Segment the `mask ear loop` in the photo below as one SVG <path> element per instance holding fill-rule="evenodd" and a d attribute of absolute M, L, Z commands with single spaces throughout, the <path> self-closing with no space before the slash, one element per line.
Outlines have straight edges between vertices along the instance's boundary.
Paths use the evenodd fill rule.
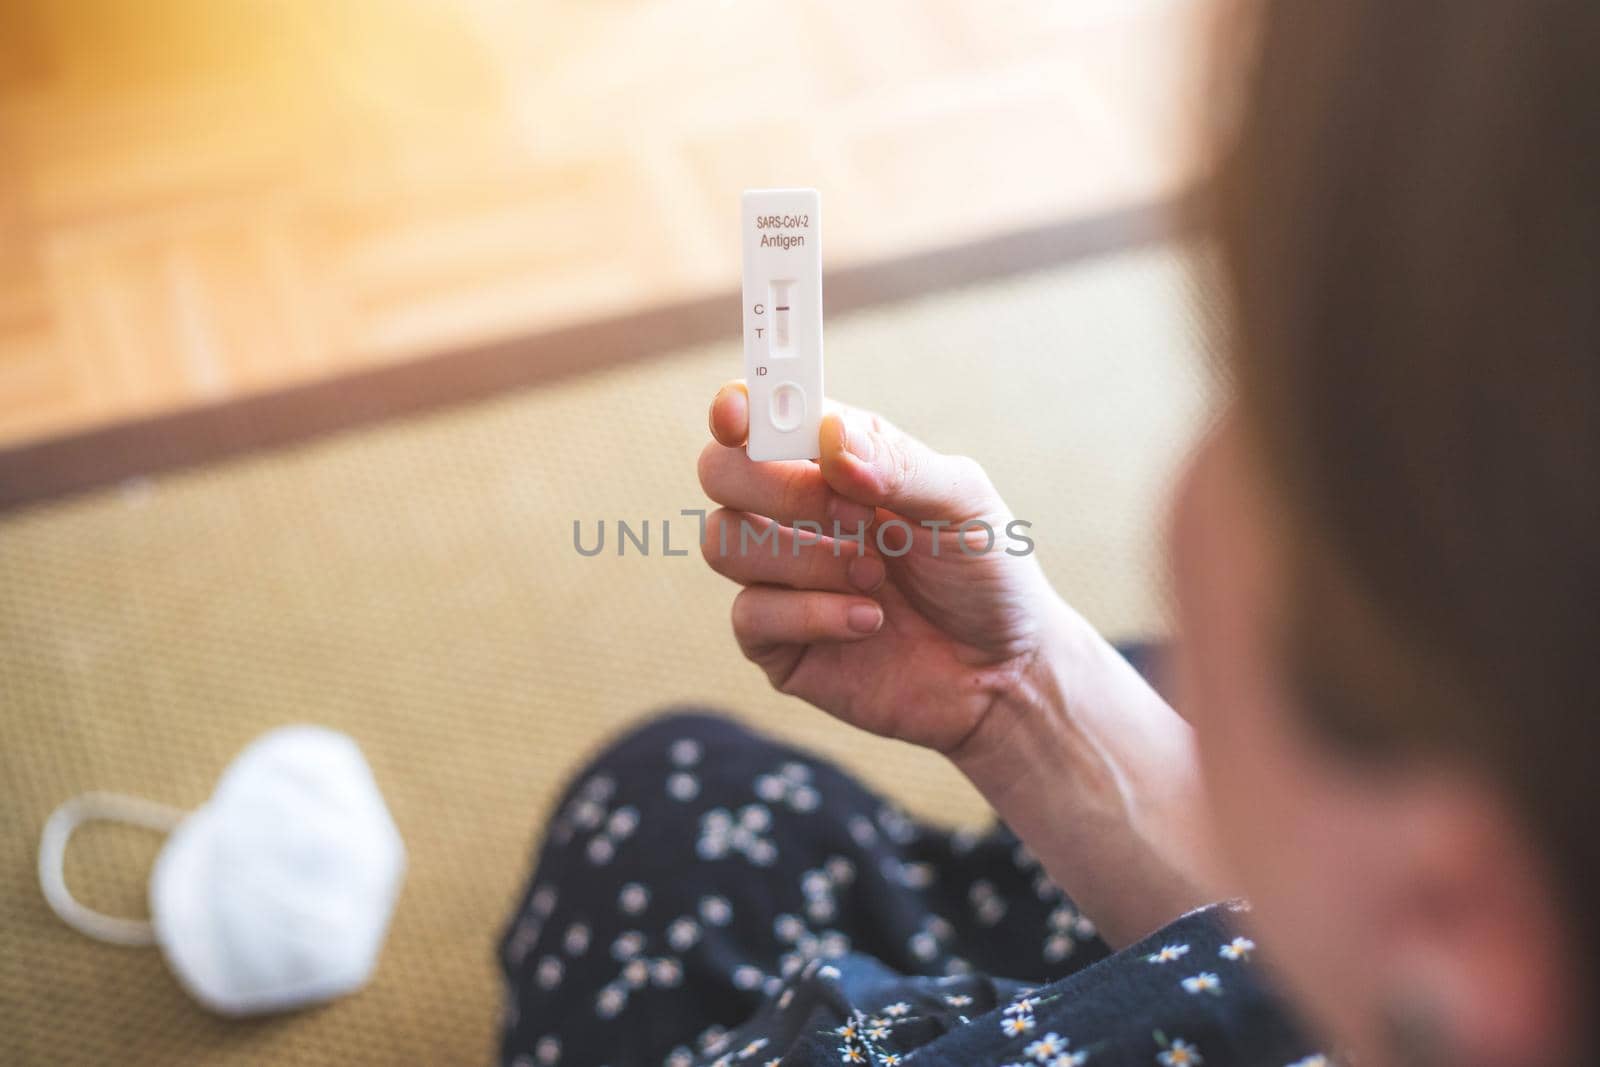
<path fill-rule="evenodd" d="M 82 934 L 101 941 L 130 946 L 147 946 L 155 943 L 154 928 L 151 921 L 110 916 L 87 907 L 74 898 L 66 884 L 64 874 L 64 858 L 69 839 L 78 826 L 87 821 L 111 821 L 135 825 L 166 833 L 174 829 L 188 813 L 181 809 L 135 797 L 103 792 L 89 792 L 64 802 L 49 816 L 42 831 L 39 852 L 39 880 L 46 902 L 61 920 Z"/>

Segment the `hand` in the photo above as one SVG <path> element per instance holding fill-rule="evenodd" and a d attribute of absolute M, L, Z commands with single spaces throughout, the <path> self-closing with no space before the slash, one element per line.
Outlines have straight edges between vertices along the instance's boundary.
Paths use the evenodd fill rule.
<path fill-rule="evenodd" d="M 1031 544 L 1007 536 L 1011 515 L 981 467 L 969 458 L 939 454 L 871 413 L 832 405 L 822 421 L 820 461 L 753 463 L 742 450 L 748 431 L 748 396 L 743 382 L 731 382 L 718 392 L 709 411 L 712 436 L 699 461 L 700 484 L 720 508 L 707 518 L 702 549 L 711 567 L 745 587 L 732 603 L 733 628 L 744 654 L 766 672 L 773 685 L 861 728 L 954 755 L 979 732 L 995 705 L 1019 684 L 1064 610 L 1031 553 Z M 864 545 L 806 532 L 806 522 L 850 535 L 866 522 Z M 753 536 L 771 532 L 777 541 L 757 544 Z"/>
<path fill-rule="evenodd" d="M 1009 513 L 982 469 L 970 459 L 939 454 L 870 413 L 832 405 L 822 421 L 820 461 L 753 463 L 742 450 L 748 429 L 748 396 L 742 382 L 721 388 L 710 407 L 713 442 L 702 452 L 698 469 L 704 490 L 723 507 L 708 517 L 702 548 L 712 567 L 744 586 L 733 601 L 733 629 L 746 656 L 763 668 L 774 685 L 868 731 L 937 749 L 949 755 L 1113 944 L 1128 942 L 1207 899 L 1195 881 L 1208 856 L 1198 822 L 1203 806 L 1190 730 L 1114 649 L 1053 593 L 1033 556 L 1007 554 Z M 831 534 L 835 520 L 845 533 L 866 522 L 865 545 L 808 537 L 802 524 L 815 523 Z M 996 532 L 990 551 L 982 528 L 959 532 L 968 520 L 981 520 Z M 912 527 L 911 545 L 902 555 L 904 527 L 884 527 L 897 519 Z M 777 542 L 762 542 L 740 537 L 741 523 Z"/>

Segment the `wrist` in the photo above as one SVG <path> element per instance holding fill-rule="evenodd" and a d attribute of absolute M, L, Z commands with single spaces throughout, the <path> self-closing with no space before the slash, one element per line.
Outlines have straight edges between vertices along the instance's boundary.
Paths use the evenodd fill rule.
<path fill-rule="evenodd" d="M 1080 747 L 1081 736 L 1075 728 L 1076 687 L 1100 670 L 1096 661 L 1106 647 L 1087 622 L 1052 592 L 1043 614 L 1034 648 L 1020 656 L 977 727 L 948 756 L 958 769 L 995 803 L 994 793 L 1014 787 L 1045 754 L 1059 770 L 1082 770 L 1088 768 L 1060 767 L 1063 757 L 1074 763 L 1090 755 Z"/>
<path fill-rule="evenodd" d="M 1036 655 L 1017 669 L 1013 683 L 1003 688 L 980 727 L 950 756 L 1003 820 L 1042 861 L 1047 872 L 1097 924 L 1113 944 L 1131 940 L 1208 899 L 1197 887 L 1197 875 L 1204 875 L 1198 771 L 1189 728 L 1088 623 L 1064 604 L 1050 616 Z"/>

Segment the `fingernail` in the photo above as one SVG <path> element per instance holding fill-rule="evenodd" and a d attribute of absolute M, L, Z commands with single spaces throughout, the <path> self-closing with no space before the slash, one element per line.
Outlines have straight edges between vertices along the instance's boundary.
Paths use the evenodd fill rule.
<path fill-rule="evenodd" d="M 829 518 L 837 522 L 842 532 L 851 535 L 858 533 L 862 524 L 870 524 L 875 517 L 875 509 L 869 506 L 857 503 L 841 496 L 835 495 L 829 500 L 827 508 Z"/>
<path fill-rule="evenodd" d="M 843 436 L 843 444 L 846 450 L 862 462 L 871 462 L 875 456 L 875 444 L 868 420 L 857 414 L 852 413 L 842 418 Z"/>
<path fill-rule="evenodd" d="M 882 608 L 875 604 L 854 604 L 847 610 L 847 621 L 850 629 L 859 633 L 868 634 L 874 633 L 881 627 L 883 620 Z"/>
<path fill-rule="evenodd" d="M 852 585 L 864 592 L 873 592 L 885 579 L 885 567 L 881 559 L 876 556 L 861 556 L 851 560 L 847 567 L 847 576 Z"/>

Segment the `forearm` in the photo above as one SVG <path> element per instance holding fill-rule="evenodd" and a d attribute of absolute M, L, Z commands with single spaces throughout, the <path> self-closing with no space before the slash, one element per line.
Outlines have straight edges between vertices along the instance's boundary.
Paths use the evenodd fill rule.
<path fill-rule="evenodd" d="M 1040 654 L 995 703 L 980 730 L 951 757 L 1112 945 L 1132 941 L 1208 899 L 1199 776 L 1190 728 L 1084 620 L 1062 604 L 1049 622 Z"/>

